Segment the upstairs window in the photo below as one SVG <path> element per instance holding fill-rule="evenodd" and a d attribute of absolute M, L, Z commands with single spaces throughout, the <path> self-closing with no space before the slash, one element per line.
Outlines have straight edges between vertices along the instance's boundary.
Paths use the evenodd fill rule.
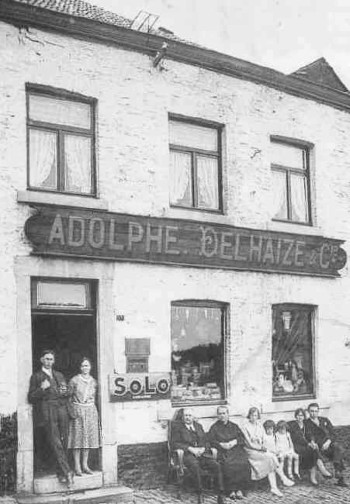
<path fill-rule="evenodd" d="M 222 401 L 225 397 L 225 368 L 224 337 L 227 312 L 227 306 L 217 302 L 201 301 L 179 301 L 172 303 L 171 312 L 172 376 L 172 390 L 171 395 L 173 404 L 184 404 Z"/>
<path fill-rule="evenodd" d="M 65 92 L 54 94 L 37 89 L 28 89 L 28 135 L 29 163 L 28 184 L 30 189 L 89 195 L 95 194 L 94 151 L 94 111 L 93 100 L 78 98 Z"/>
<path fill-rule="evenodd" d="M 277 220 L 300 223 L 310 224 L 309 175 L 309 150 L 306 146 L 294 145 L 280 141 L 272 140 L 271 146 L 272 158 L 272 180 L 273 192 L 272 196 L 274 205 L 273 218 Z"/>
<path fill-rule="evenodd" d="M 221 200 L 220 187 L 221 183 L 220 162 L 220 128 L 175 119 L 171 119 L 169 125 L 170 147 L 170 205 L 176 207 L 181 207 L 211 211 L 221 211 Z"/>

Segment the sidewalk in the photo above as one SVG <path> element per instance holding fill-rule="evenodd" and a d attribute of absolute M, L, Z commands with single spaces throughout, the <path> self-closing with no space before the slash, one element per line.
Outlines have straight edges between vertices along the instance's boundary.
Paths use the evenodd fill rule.
<path fill-rule="evenodd" d="M 255 488 L 249 492 L 248 496 L 243 501 L 234 501 L 227 499 L 227 503 L 240 502 L 247 504 L 264 504 L 268 503 L 293 504 L 350 504 L 350 469 L 345 474 L 345 479 L 349 484 L 349 488 L 341 488 L 335 485 L 335 480 L 324 480 L 320 478 L 320 483 L 317 489 L 304 480 L 291 488 L 280 488 L 283 492 L 284 496 L 281 498 L 271 495 L 268 491 L 268 487 L 260 488 Z M 177 504 L 181 503 L 176 496 L 176 488 L 170 485 L 161 489 L 139 490 L 135 490 L 134 501 L 135 504 Z M 190 504 L 196 504 L 197 500 L 195 494 L 189 490 L 185 490 L 182 494 L 182 502 Z M 204 494 L 204 504 L 216 504 L 216 498 L 211 491 Z"/>

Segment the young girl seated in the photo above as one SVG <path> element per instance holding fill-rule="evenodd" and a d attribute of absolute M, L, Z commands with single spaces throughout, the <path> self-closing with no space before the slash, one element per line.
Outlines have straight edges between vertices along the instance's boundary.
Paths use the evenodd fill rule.
<path fill-rule="evenodd" d="M 294 481 L 286 476 L 283 470 L 283 464 L 284 458 L 282 462 L 278 457 L 278 453 L 276 445 L 275 430 L 275 424 L 273 420 L 266 420 L 263 425 L 265 430 L 266 434 L 264 438 L 264 448 L 271 453 L 275 454 L 278 465 L 276 472 L 285 486 L 294 486 Z"/>
<path fill-rule="evenodd" d="M 287 423 L 281 419 L 277 424 L 275 438 L 275 444 L 277 456 L 283 468 L 284 466 L 284 462 L 287 461 L 287 473 L 289 479 L 294 480 L 294 476 L 298 479 L 300 479 L 299 468 L 299 457 L 295 450 L 289 433 L 287 430 Z"/>

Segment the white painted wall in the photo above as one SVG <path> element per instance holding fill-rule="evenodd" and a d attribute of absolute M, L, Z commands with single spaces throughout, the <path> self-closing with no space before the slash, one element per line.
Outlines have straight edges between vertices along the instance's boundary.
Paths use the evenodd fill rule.
<path fill-rule="evenodd" d="M 26 190 L 26 127 L 25 82 L 36 83 L 65 89 L 97 98 L 97 165 L 100 196 L 110 211 L 177 218 L 188 218 L 247 227 L 323 235 L 346 240 L 345 248 L 350 256 L 350 115 L 327 106 L 203 69 L 165 60 L 162 70 L 153 68 L 150 58 L 144 55 L 31 29 L 30 39 L 13 27 L 0 22 L 0 59 L 2 68 L 0 122 L 0 226 L 1 276 L 0 305 L 3 314 L 0 336 L 0 412 L 13 412 L 17 407 L 26 409 L 24 390 L 30 375 L 29 363 L 22 374 L 16 352 L 20 338 L 30 351 L 30 298 L 23 295 L 23 285 L 17 278 L 29 278 L 29 271 L 48 275 L 79 276 L 87 267 L 77 261 L 41 260 L 29 257 L 30 247 L 24 235 L 24 223 L 30 212 L 27 206 L 17 203 L 17 191 Z M 267 413 L 288 417 L 303 401 L 271 403 L 271 304 L 281 302 L 309 303 L 318 305 L 316 339 L 317 399 L 323 406 L 332 406 L 334 423 L 350 423 L 350 387 L 348 378 L 350 370 L 350 348 L 344 344 L 350 340 L 350 278 L 348 266 L 342 270 L 340 279 L 324 279 L 298 276 L 184 268 L 176 268 L 113 263 L 108 265 L 111 298 L 103 300 L 108 309 L 100 324 L 100 340 L 113 346 L 114 364 L 110 360 L 100 376 L 105 385 L 113 365 L 122 372 L 125 368 L 124 337 L 151 337 L 150 371 L 167 371 L 170 367 L 170 304 L 173 299 L 207 298 L 230 303 L 231 312 L 229 399 L 232 413 L 245 414 L 249 405 L 258 404 Z M 170 112 L 224 123 L 223 169 L 225 215 L 215 215 L 180 209 L 169 209 L 168 116 Z M 272 134 L 302 139 L 315 145 L 312 157 L 312 200 L 314 227 L 272 223 L 271 216 L 270 138 Z M 158 419 L 169 414 L 170 403 L 164 401 L 138 404 L 105 404 L 109 442 L 128 443 L 164 440 L 166 433 Z M 92 263 L 91 278 L 102 277 L 107 265 L 97 262 Z M 215 407 L 200 407 L 197 412 L 207 423 L 215 413 Z M 23 260 L 27 266 L 16 279 L 16 264 Z M 114 311 L 125 314 L 125 322 L 115 323 Z M 63 196 L 60 202 L 69 205 L 73 198 Z M 26 320 L 18 331 L 18 316 Z"/>

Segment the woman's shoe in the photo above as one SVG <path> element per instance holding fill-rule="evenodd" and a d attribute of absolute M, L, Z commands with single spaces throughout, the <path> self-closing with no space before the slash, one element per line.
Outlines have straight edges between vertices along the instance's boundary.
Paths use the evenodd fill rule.
<path fill-rule="evenodd" d="M 271 488 L 271 490 L 270 490 L 272 494 L 280 497 L 283 497 L 283 493 L 276 487 L 277 488 Z"/>
<path fill-rule="evenodd" d="M 82 469 L 84 470 L 83 471 L 84 473 L 92 475 L 93 473 L 93 472 L 90 468 L 86 467 Z"/>
<path fill-rule="evenodd" d="M 318 486 L 318 481 L 316 479 L 310 478 L 310 483 L 314 486 Z"/>
<path fill-rule="evenodd" d="M 241 490 L 237 490 L 239 491 L 236 491 L 236 497 L 238 500 L 242 500 L 244 498 L 243 494 Z"/>
<path fill-rule="evenodd" d="M 80 470 L 75 470 L 75 475 L 79 477 L 83 476 L 82 471 Z"/>
<path fill-rule="evenodd" d="M 289 478 L 285 477 L 282 481 L 283 485 L 287 487 L 290 487 L 295 485 L 294 481 L 290 480 Z"/>
<path fill-rule="evenodd" d="M 294 476 L 295 479 L 300 480 L 301 480 L 301 477 L 299 473 L 295 473 Z"/>
<path fill-rule="evenodd" d="M 294 477 L 292 473 L 291 473 L 289 474 L 288 475 L 288 479 L 292 481 L 294 481 Z"/>
<path fill-rule="evenodd" d="M 229 496 L 230 499 L 232 500 L 236 500 L 236 494 L 233 490 Z"/>

